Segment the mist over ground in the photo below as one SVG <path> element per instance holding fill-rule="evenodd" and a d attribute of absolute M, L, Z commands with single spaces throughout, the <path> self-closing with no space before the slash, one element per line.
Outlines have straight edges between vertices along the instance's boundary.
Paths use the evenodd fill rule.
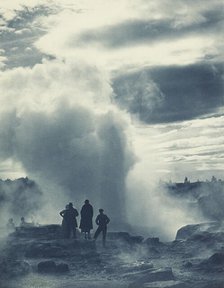
<path fill-rule="evenodd" d="M 41 190 L 35 182 L 27 178 L 22 178 L 14 180 L 0 180 L 0 214 L 2 225 L 6 227 L 6 222 L 7 224 L 9 218 L 14 218 L 15 225 L 19 225 L 21 217 L 28 217 L 30 221 L 34 221 L 33 217 L 43 204 L 42 199 L 43 194 Z"/>

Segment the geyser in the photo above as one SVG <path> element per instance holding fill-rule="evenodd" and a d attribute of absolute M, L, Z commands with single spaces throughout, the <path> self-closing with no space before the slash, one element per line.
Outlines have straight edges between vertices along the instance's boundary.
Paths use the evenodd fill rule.
<path fill-rule="evenodd" d="M 43 190 L 46 207 L 41 214 L 43 219 L 51 221 L 57 216 L 49 217 L 50 213 L 57 214 L 57 209 L 61 209 L 68 201 L 72 201 L 79 208 L 87 197 L 96 208 L 104 208 L 109 215 L 113 215 L 114 223 L 125 222 L 125 180 L 128 172 L 133 162 L 133 156 L 130 151 L 126 136 L 128 125 L 128 119 L 125 114 L 113 105 L 110 100 L 112 91 L 108 79 L 97 68 L 89 67 L 82 63 L 66 63 L 58 61 L 40 63 L 32 69 L 16 69 L 2 73 L 0 80 L 0 84 L 2 88 L 1 99 L 4 104 L 4 108 L 1 112 L 1 119 L 0 136 L 2 140 L 0 144 L 1 159 L 11 158 L 16 162 L 20 162 L 27 175 L 38 183 Z M 9 102 L 10 97 L 14 102 Z"/>

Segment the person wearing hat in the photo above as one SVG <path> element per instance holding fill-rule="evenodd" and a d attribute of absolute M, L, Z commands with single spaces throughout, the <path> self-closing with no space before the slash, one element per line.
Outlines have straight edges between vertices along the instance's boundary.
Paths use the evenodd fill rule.
<path fill-rule="evenodd" d="M 109 217 L 105 214 L 104 215 L 104 211 L 103 209 L 99 209 L 99 213 L 101 213 L 97 216 L 95 221 L 98 226 L 98 227 L 94 235 L 94 239 L 95 241 L 101 232 L 102 232 L 103 236 L 102 241 L 103 239 L 103 245 L 105 248 L 106 238 L 107 230 L 107 226 L 110 221 Z"/>
<path fill-rule="evenodd" d="M 68 209 L 65 210 L 63 218 L 66 224 L 67 230 L 66 228 L 66 233 L 65 237 L 70 239 L 71 233 L 73 234 L 73 238 L 76 238 L 76 229 L 78 225 L 77 226 L 77 221 L 76 217 L 79 215 L 78 211 L 74 208 L 72 203 L 70 202 L 68 205 Z"/>
<path fill-rule="evenodd" d="M 80 226 L 78 227 L 82 230 L 80 231 L 85 234 L 85 239 L 91 239 L 90 232 L 91 229 L 93 229 L 93 225 L 92 221 L 93 215 L 93 208 L 91 204 L 90 205 L 89 200 L 85 200 L 84 205 L 83 205 L 80 213 L 81 215 Z"/>

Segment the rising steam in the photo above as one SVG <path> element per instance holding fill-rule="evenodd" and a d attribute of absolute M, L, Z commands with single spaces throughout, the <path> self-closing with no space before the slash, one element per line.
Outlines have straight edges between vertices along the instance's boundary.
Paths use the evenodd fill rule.
<path fill-rule="evenodd" d="M 24 173 L 38 184 L 43 192 L 42 200 L 45 204 L 38 212 L 35 219 L 39 222 L 57 222 L 61 220 L 57 213 L 70 201 L 79 209 L 87 197 L 96 209 L 103 207 L 111 219 L 111 226 L 117 229 L 129 221 L 131 225 L 144 228 L 149 236 L 153 234 L 171 238 L 180 226 L 188 223 L 189 218 L 182 208 L 173 208 L 173 202 L 160 193 L 155 184 L 159 177 L 156 173 L 160 165 L 159 154 L 153 159 L 149 159 L 145 155 L 155 155 L 155 151 L 149 149 L 150 153 L 139 152 L 144 145 L 144 141 L 134 151 L 130 144 L 133 134 L 133 127 L 129 117 L 126 113 L 115 106 L 112 101 L 113 93 L 108 76 L 98 68 L 76 61 L 46 61 L 31 68 L 19 68 L 2 72 L 0 76 L 1 98 L 2 105 L 0 109 L 0 160 L 10 159 L 21 166 Z M 136 161 L 136 153 L 139 159 L 138 166 L 134 165 Z"/>
<path fill-rule="evenodd" d="M 2 73 L 0 82 L 2 88 L 1 99 L 4 104 L 1 113 L 0 135 L 1 139 L 0 148 L 2 160 L 10 158 L 21 164 L 27 175 L 41 185 L 48 208 L 42 218 L 48 219 L 50 212 L 57 214 L 57 209 L 62 209 L 67 201 L 72 201 L 76 205 L 80 206 L 87 197 L 97 208 L 103 207 L 110 214 L 114 213 L 114 222 L 125 222 L 125 180 L 128 172 L 133 162 L 133 157 L 126 138 L 128 123 L 127 116 L 112 105 L 110 99 L 112 90 L 106 77 L 97 68 L 88 67 L 82 63 L 45 62 L 41 65 L 37 65 L 32 69 L 16 69 L 12 71 Z"/>

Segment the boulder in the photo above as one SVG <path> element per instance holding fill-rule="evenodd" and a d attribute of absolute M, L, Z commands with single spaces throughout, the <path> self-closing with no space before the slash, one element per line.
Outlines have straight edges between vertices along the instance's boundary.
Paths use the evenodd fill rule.
<path fill-rule="evenodd" d="M 157 246 L 161 244 L 161 243 L 158 237 L 151 237 L 153 238 L 148 238 L 143 242 L 146 244 L 150 246 Z"/>
<path fill-rule="evenodd" d="M 221 253 L 217 253 L 213 254 L 209 259 L 208 257 L 207 263 L 211 264 L 212 265 L 224 265 L 224 254 L 222 251 Z"/>
<path fill-rule="evenodd" d="M 199 268 L 201 268 L 205 270 L 211 271 L 215 270 L 216 271 L 221 270 L 219 269 L 220 267 L 222 271 L 224 268 L 224 254 L 223 252 L 219 252 L 212 255 L 212 256 L 207 259 L 202 261 L 199 265 Z"/>
<path fill-rule="evenodd" d="M 53 261 L 42 261 L 38 263 L 37 267 L 37 271 L 40 273 L 55 273 L 56 271 L 56 263 Z"/>

